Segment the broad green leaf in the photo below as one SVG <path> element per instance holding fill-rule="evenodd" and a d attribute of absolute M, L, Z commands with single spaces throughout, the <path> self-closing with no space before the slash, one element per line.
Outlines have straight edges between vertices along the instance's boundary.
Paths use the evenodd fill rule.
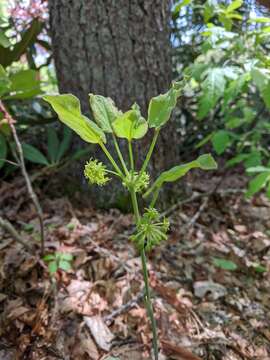
<path fill-rule="evenodd" d="M 247 193 L 246 191 L 246 196 L 249 197 L 253 196 L 254 194 L 258 192 L 263 188 L 264 188 L 270 179 L 270 174 L 267 170 L 267 172 L 263 172 L 259 174 L 253 179 L 249 182 L 248 189 Z"/>
<path fill-rule="evenodd" d="M 243 3 L 243 0 L 234 0 L 226 9 L 227 14 L 228 12 L 232 12 L 237 9 L 241 7 Z"/>
<path fill-rule="evenodd" d="M 47 129 L 48 143 L 48 154 L 51 162 L 54 163 L 56 162 L 58 152 L 59 148 L 59 141 L 56 130 L 54 128 L 50 127 Z"/>
<path fill-rule="evenodd" d="M 206 75 L 205 79 L 202 84 L 202 95 L 199 100 L 198 117 L 199 120 L 203 119 L 215 106 L 220 98 L 224 92 L 226 83 L 226 79 L 224 74 L 224 70 L 221 68 L 214 68 L 206 71 Z"/>
<path fill-rule="evenodd" d="M 176 106 L 177 100 L 180 95 L 179 85 L 175 83 L 170 90 L 166 93 L 153 98 L 150 101 L 148 111 L 148 123 L 150 128 L 159 128 L 165 124 L 169 119 L 173 110 Z"/>
<path fill-rule="evenodd" d="M 7 145 L 5 137 L 0 132 L 0 168 L 3 167 L 4 164 L 6 159 L 7 153 Z"/>
<path fill-rule="evenodd" d="M 118 137 L 128 139 L 126 140 L 130 141 L 133 139 L 139 139 L 143 137 L 146 133 L 148 129 L 148 125 L 146 121 L 139 115 L 137 110 L 133 109 L 134 110 L 130 110 L 123 114 L 118 117 L 113 123 L 113 127 L 115 132 Z"/>
<path fill-rule="evenodd" d="M 104 132 L 112 133 L 113 129 L 112 125 L 115 119 L 121 115 L 121 112 L 116 108 L 115 104 L 111 98 L 104 97 L 100 95 L 89 94 L 90 105 L 93 113 L 94 118 L 97 124 L 101 127 Z"/>
<path fill-rule="evenodd" d="M 66 126 L 64 126 L 63 134 L 63 138 L 61 142 L 60 141 L 59 149 L 57 155 L 56 161 L 59 162 L 65 154 L 66 152 L 69 148 L 71 144 L 72 137 L 72 133 L 70 129 Z"/>
<path fill-rule="evenodd" d="M 32 146 L 28 144 L 22 144 L 23 154 L 26 159 L 34 163 L 36 163 L 44 165 L 49 165 L 48 161 L 46 158 L 39 150 Z"/>
<path fill-rule="evenodd" d="M 97 143 L 97 144 L 102 142 L 106 143 L 105 133 L 92 121 L 87 118 L 86 116 L 82 115 L 79 101 L 76 97 L 71 94 L 63 94 L 61 95 L 49 95 L 43 96 L 43 99 L 49 103 L 50 103 L 53 108 L 58 115 L 59 119 L 65 124 L 73 130 L 85 141 L 91 143 Z"/>
<path fill-rule="evenodd" d="M 67 271 L 71 269 L 71 265 L 70 262 L 64 260 L 60 260 L 59 263 L 59 268 L 63 270 Z"/>
<path fill-rule="evenodd" d="M 213 258 L 213 262 L 215 266 L 220 268 L 224 270 L 234 271 L 235 270 L 238 268 L 236 264 L 232 261 L 220 258 Z"/>
<path fill-rule="evenodd" d="M 209 154 L 205 154 L 200 156 L 195 160 L 186 164 L 176 166 L 162 173 L 157 179 L 146 194 L 144 195 L 146 196 L 152 192 L 155 188 L 159 188 L 165 182 L 174 182 L 178 180 L 182 177 L 190 170 L 194 168 L 199 168 L 203 170 L 210 170 L 217 169 L 217 165 L 215 161 L 211 155 Z"/>
<path fill-rule="evenodd" d="M 230 145 L 231 141 L 230 133 L 224 130 L 219 130 L 219 131 L 215 133 L 211 139 L 214 149 L 218 155 L 221 155 L 226 149 L 229 145 Z"/>
<path fill-rule="evenodd" d="M 52 274 L 53 274 L 57 272 L 58 268 L 57 262 L 55 261 L 51 261 L 51 263 L 50 261 L 48 265 L 48 269 L 51 275 Z"/>
<path fill-rule="evenodd" d="M 10 83 L 9 94 L 4 97 L 7 99 L 25 99 L 33 97 L 41 93 L 40 85 L 40 81 L 38 79 L 38 72 L 34 70 L 30 69 L 28 70 L 23 70 L 19 71 L 14 74 L 10 75 L 9 80 L 10 78 Z"/>

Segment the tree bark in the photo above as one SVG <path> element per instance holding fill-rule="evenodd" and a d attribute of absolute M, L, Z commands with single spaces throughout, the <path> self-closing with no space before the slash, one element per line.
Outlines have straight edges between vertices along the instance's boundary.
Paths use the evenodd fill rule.
<path fill-rule="evenodd" d="M 172 80 L 171 50 L 169 25 L 170 13 L 170 0 L 49 0 L 51 30 L 53 51 L 60 93 L 70 92 L 80 98 L 84 112 L 88 112 L 88 93 L 93 93 L 111 97 L 124 112 L 135 102 L 139 104 L 144 115 L 147 116 L 147 106 L 150 99 L 154 96 L 166 91 Z M 161 169 L 168 168 L 176 158 L 176 138 L 173 123 L 170 123 L 162 133 L 157 146 L 158 150 L 152 161 L 152 174 L 156 174 Z M 149 131 L 145 139 L 136 148 L 145 153 L 152 135 Z M 108 193 L 109 197 L 115 192 L 110 188 Z M 108 204 L 112 200 L 105 196 L 105 200 Z M 104 198 L 106 187 L 101 190 Z M 143 161 L 140 154 L 138 162 Z"/>

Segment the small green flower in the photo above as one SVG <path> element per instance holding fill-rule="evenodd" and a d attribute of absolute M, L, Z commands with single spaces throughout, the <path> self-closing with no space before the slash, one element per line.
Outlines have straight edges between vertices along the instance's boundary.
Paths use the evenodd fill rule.
<path fill-rule="evenodd" d="M 137 226 L 137 230 L 135 234 L 131 236 L 131 240 L 135 242 L 139 250 L 145 249 L 145 251 L 150 251 L 153 247 L 157 245 L 163 240 L 167 240 L 167 234 L 169 227 L 169 222 L 167 218 L 160 219 L 161 217 L 159 213 L 156 209 L 152 208 L 148 208 L 142 217 L 138 225 Z"/>
<path fill-rule="evenodd" d="M 150 180 L 150 175 L 145 172 L 144 171 L 139 179 L 139 181 L 137 181 L 138 176 L 139 178 L 139 174 L 138 172 L 134 172 L 132 176 L 132 174 L 129 174 L 123 181 L 123 185 L 128 188 L 132 185 L 134 184 L 134 189 L 136 193 L 138 193 L 142 191 L 148 187 Z"/>
<path fill-rule="evenodd" d="M 87 180 L 88 180 L 90 185 L 92 184 L 96 184 L 102 186 L 106 184 L 110 179 L 107 175 L 107 170 L 105 165 L 101 162 L 95 159 L 90 159 L 85 165 L 84 171 L 84 175 Z"/>

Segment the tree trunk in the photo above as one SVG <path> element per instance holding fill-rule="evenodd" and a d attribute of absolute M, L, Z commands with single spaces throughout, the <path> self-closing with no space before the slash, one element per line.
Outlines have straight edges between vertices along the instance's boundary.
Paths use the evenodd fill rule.
<path fill-rule="evenodd" d="M 147 107 L 149 99 L 154 96 L 166 91 L 172 79 L 171 51 L 169 26 L 170 0 L 49 0 L 50 16 L 53 51 L 60 93 L 70 92 L 80 98 L 83 110 L 88 113 L 88 93 L 99 94 L 113 98 L 119 108 L 125 111 L 135 102 L 139 104 L 144 115 L 147 116 Z M 175 144 L 174 124 L 170 123 L 161 135 L 152 164 L 152 173 L 157 173 L 160 169 L 168 168 L 176 157 L 177 150 Z M 145 153 L 152 135 L 149 130 L 149 135 L 136 147 Z M 116 195 L 110 185 L 107 195 Z M 105 196 L 105 201 L 110 204 L 112 199 Z M 104 198 L 106 187 L 101 190 Z M 143 159 L 139 156 L 138 163 Z"/>

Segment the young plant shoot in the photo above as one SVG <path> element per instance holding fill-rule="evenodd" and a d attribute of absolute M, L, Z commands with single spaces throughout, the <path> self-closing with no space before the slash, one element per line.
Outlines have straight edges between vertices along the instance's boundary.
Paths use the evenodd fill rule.
<path fill-rule="evenodd" d="M 72 129 L 86 142 L 96 144 L 103 150 L 111 165 L 110 169 L 103 163 L 95 159 L 91 159 L 85 164 L 84 174 L 90 185 L 94 184 L 105 186 L 110 180 L 113 175 L 120 181 L 125 189 L 129 192 L 135 217 L 136 229 L 131 238 L 140 253 L 145 289 L 145 301 L 152 328 L 154 357 L 158 360 L 158 340 L 157 329 L 151 299 L 147 268 L 146 253 L 150 251 L 162 241 L 167 239 L 167 234 L 169 227 L 169 221 L 161 216 L 155 206 L 160 190 L 165 183 L 177 181 L 193 168 L 198 168 L 206 170 L 216 169 L 216 163 L 210 154 L 206 154 L 189 163 L 176 166 L 162 173 L 155 181 L 151 181 L 147 168 L 154 150 L 159 133 L 168 121 L 180 95 L 180 83 L 174 83 L 167 93 L 152 98 L 149 104 L 147 120 L 142 116 L 138 105 L 134 104 L 130 110 L 124 113 L 119 110 L 111 99 L 98 95 L 90 94 L 90 104 L 94 120 L 89 120 L 86 116 L 82 115 L 79 100 L 71 94 L 53 95 L 47 95 L 43 97 L 53 107 L 62 122 Z M 153 138 L 141 169 L 137 169 L 134 162 L 133 149 L 133 142 L 138 140 L 145 136 L 149 129 L 153 129 Z M 119 147 L 117 138 L 125 139 L 127 143 L 127 151 L 129 155 L 129 164 L 126 163 Z M 115 154 L 110 153 L 106 146 L 106 136 L 111 136 L 115 147 Z M 138 204 L 138 196 L 142 196 L 147 202 L 149 198 L 149 205 L 142 213 Z"/>

